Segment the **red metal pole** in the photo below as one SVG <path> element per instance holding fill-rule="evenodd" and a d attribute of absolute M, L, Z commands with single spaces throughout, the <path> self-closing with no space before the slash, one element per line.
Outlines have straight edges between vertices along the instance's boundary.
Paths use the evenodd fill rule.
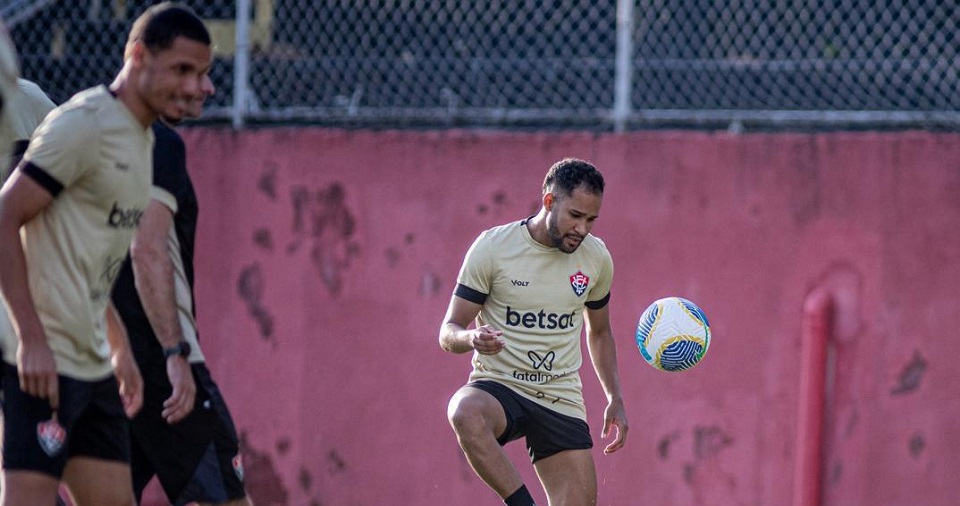
<path fill-rule="evenodd" d="M 804 302 L 802 321 L 800 368 L 799 415 L 795 456 L 793 506 L 820 506 L 822 499 L 822 475 L 824 418 L 826 390 L 827 347 L 832 328 L 833 299 L 826 290 L 818 289 L 810 293 Z"/>

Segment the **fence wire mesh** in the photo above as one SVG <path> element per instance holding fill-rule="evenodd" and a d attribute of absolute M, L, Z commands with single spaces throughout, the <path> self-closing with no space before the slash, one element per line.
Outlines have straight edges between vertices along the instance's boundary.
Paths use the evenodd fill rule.
<path fill-rule="evenodd" d="M 604 2 L 582 0 L 250 0 L 249 23 L 236 23 L 239 1 L 184 1 L 206 20 L 217 45 L 213 77 L 219 87 L 206 118 L 267 122 L 305 121 L 334 124 L 398 125 L 541 124 L 561 127 L 665 124 L 696 125 L 744 121 L 776 125 L 800 122 L 825 127 L 856 124 L 960 128 L 960 61 L 957 57 L 957 3 L 938 0 L 772 0 L 627 0 Z M 133 0 L 2 0 L 0 10 L 20 51 L 24 76 L 40 83 L 57 102 L 90 85 L 110 81 L 120 66 L 125 35 L 134 18 L 153 2 Z M 250 27 L 239 46 L 236 41 L 244 26 Z"/>

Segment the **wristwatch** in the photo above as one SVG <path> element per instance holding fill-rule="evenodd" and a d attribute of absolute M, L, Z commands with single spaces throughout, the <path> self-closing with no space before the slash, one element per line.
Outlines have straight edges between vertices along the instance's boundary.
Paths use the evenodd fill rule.
<path fill-rule="evenodd" d="M 189 343 L 185 340 L 181 340 L 177 345 L 163 349 L 164 358 L 168 359 L 171 357 L 179 355 L 185 358 L 189 356 L 191 351 L 191 347 Z"/>

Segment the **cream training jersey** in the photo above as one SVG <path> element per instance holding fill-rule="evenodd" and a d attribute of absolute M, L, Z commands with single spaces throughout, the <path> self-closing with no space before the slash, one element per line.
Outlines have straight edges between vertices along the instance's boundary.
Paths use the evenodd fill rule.
<path fill-rule="evenodd" d="M 80 93 L 48 115 L 35 133 L 18 169 L 48 190 L 54 197 L 49 205 L 21 228 L 20 234 L 27 261 L 29 288 L 49 345 L 53 352 L 59 374 L 82 380 L 95 380 L 111 375 L 105 316 L 112 285 L 129 248 L 140 219 L 150 199 L 153 136 L 106 87 L 100 86 Z M 0 311 L 0 333 L 4 359 L 15 365 L 18 341 L 6 311 Z"/>
<path fill-rule="evenodd" d="M 600 309 L 608 303 L 613 272 L 612 258 L 603 241 L 592 235 L 586 236 L 575 252 L 569 254 L 534 241 L 524 220 L 489 229 L 478 237 L 467 253 L 459 274 L 455 295 L 482 305 L 476 321 L 476 326 L 489 325 L 501 331 L 507 347 L 497 355 L 484 355 L 474 352 L 470 381 L 494 380 L 548 408 L 563 414 L 586 420 L 579 370 L 582 364 L 581 340 L 584 308 Z"/>

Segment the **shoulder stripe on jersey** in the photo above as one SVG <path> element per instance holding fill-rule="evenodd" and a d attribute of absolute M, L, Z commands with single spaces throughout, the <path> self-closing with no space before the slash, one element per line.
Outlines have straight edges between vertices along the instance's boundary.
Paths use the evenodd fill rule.
<path fill-rule="evenodd" d="M 27 162 L 26 164 L 22 164 L 18 169 L 31 178 L 43 187 L 55 197 L 63 190 L 63 185 L 48 173 L 47 171 L 31 162 Z"/>
<path fill-rule="evenodd" d="M 486 301 L 487 294 L 481 292 L 466 286 L 462 284 L 458 284 L 455 290 L 454 294 L 473 303 L 482 305 Z"/>
<path fill-rule="evenodd" d="M 608 292 L 605 297 L 599 300 L 586 302 L 585 305 L 588 308 L 594 310 L 600 309 L 607 305 L 609 302 L 611 294 L 612 293 Z"/>

